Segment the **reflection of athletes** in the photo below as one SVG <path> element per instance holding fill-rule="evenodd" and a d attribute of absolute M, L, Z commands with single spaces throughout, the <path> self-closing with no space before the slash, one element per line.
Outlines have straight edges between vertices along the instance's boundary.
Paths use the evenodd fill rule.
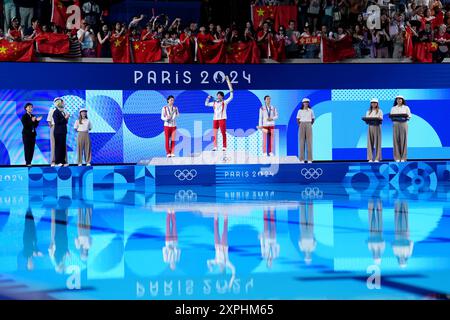
<path fill-rule="evenodd" d="M 52 210 L 51 229 L 51 242 L 48 250 L 51 261 L 55 267 L 55 271 L 59 273 L 63 273 L 66 267 L 65 265 L 66 259 L 70 254 L 68 244 L 67 224 L 68 210 L 67 208 L 57 208 Z"/>
<path fill-rule="evenodd" d="M 179 112 L 178 108 L 174 104 L 174 98 L 171 94 L 167 99 L 167 105 L 162 108 L 161 114 L 161 118 L 164 122 L 165 145 L 167 157 L 174 157 L 175 148 L 175 144 L 176 130 L 177 129 L 176 122 L 176 118 L 179 117 Z"/>
<path fill-rule="evenodd" d="M 180 260 L 181 251 L 178 247 L 178 238 L 176 226 L 176 222 L 175 211 L 172 209 L 168 209 L 166 219 L 166 236 L 165 245 L 162 250 L 163 252 L 163 257 L 164 263 L 168 263 L 171 270 L 176 270 L 176 265 Z"/>
<path fill-rule="evenodd" d="M 228 250 L 228 216 L 224 215 L 224 221 L 222 235 L 219 235 L 219 218 L 217 213 L 214 218 L 214 228 L 215 250 L 215 258 L 213 259 L 207 260 L 207 265 L 210 272 L 212 272 L 217 265 L 221 273 L 226 273 L 226 270 L 229 269 L 232 275 L 228 287 L 231 288 L 233 284 L 235 277 L 236 270 L 234 266 L 229 259 Z"/>
<path fill-rule="evenodd" d="M 88 257 L 89 250 L 92 244 L 92 239 L 90 235 L 91 226 L 92 218 L 92 208 L 88 207 L 89 208 L 78 208 L 78 222 L 77 226 L 78 230 L 78 235 L 75 241 L 75 246 L 80 252 L 80 257 L 82 261 L 86 261 Z"/>
<path fill-rule="evenodd" d="M 220 127 L 223 143 L 223 151 L 226 151 L 227 144 L 226 137 L 226 130 L 227 108 L 228 104 L 232 101 L 233 97 L 233 88 L 231 82 L 227 75 L 226 79 L 230 93 L 229 99 L 223 100 L 224 94 L 221 90 L 217 94 L 217 101 L 209 102 L 212 97 L 208 96 L 205 102 L 205 106 L 213 107 L 214 111 L 213 124 L 213 140 L 214 146 L 213 151 L 217 151 L 217 132 Z"/>
<path fill-rule="evenodd" d="M 385 249 L 385 242 L 383 238 L 383 231 L 382 208 L 382 204 L 381 199 L 369 199 L 368 206 L 369 232 L 368 245 L 368 249 L 372 252 L 374 263 L 378 265 L 381 264 L 381 257 Z"/>
<path fill-rule="evenodd" d="M 273 156 L 274 146 L 275 121 L 278 117 L 278 112 L 276 108 L 271 105 L 271 97 L 267 95 L 264 99 L 265 104 L 260 107 L 259 114 L 259 118 L 258 129 L 261 129 L 263 133 L 263 150 L 264 156 L 267 152 L 269 156 Z M 268 149 L 267 146 L 267 141 L 268 143 Z"/>
<path fill-rule="evenodd" d="M 408 258 L 412 255 L 414 243 L 410 240 L 409 235 L 409 224 L 408 220 L 409 212 L 408 203 L 404 200 L 397 200 L 394 205 L 395 217 L 395 239 L 392 245 L 394 254 L 397 257 L 399 265 L 402 269 L 406 267 Z"/>
<path fill-rule="evenodd" d="M 267 266 L 269 268 L 272 266 L 273 260 L 279 257 L 280 250 L 280 246 L 277 242 L 276 235 L 276 224 L 275 207 L 265 208 L 263 212 L 264 220 L 264 232 L 259 235 L 260 242 L 261 246 L 261 252 L 262 258 L 266 260 Z"/>
<path fill-rule="evenodd" d="M 39 250 L 37 244 L 37 237 L 35 221 L 31 209 L 28 209 L 26 213 L 25 220 L 25 224 L 23 236 L 23 254 L 27 261 L 27 270 L 32 271 L 34 268 L 34 264 L 33 257 L 41 257 L 44 255 Z"/>
<path fill-rule="evenodd" d="M 306 203 L 302 201 L 300 204 L 300 238 L 298 244 L 301 251 L 304 252 L 304 260 L 306 264 L 310 264 L 312 261 L 312 254 L 316 247 L 316 241 L 314 235 L 314 220 L 313 203 L 311 202 Z"/>

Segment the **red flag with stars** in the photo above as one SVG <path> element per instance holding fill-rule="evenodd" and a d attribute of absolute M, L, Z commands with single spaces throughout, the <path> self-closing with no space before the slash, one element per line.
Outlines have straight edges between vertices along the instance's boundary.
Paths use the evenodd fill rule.
<path fill-rule="evenodd" d="M 37 51 L 42 54 L 59 55 L 69 54 L 69 39 L 68 35 L 64 34 L 46 33 L 41 33 L 35 39 L 36 43 Z"/>
<path fill-rule="evenodd" d="M 404 56 L 407 57 L 412 58 L 414 54 L 414 51 L 412 38 L 413 36 L 412 31 L 410 26 L 407 26 L 406 28 L 404 44 Z"/>
<path fill-rule="evenodd" d="M 11 42 L 4 40 L 0 40 L 0 61 L 29 62 L 33 60 L 34 56 L 34 41 Z"/>
<path fill-rule="evenodd" d="M 226 59 L 226 63 L 234 64 L 256 64 L 260 63 L 260 51 L 255 41 L 248 42 L 240 42 L 234 43 L 228 46 L 227 50 Z"/>
<path fill-rule="evenodd" d="M 321 45 L 322 51 L 322 62 L 326 63 L 339 61 L 355 57 L 356 53 L 355 49 L 354 49 L 352 41 L 352 36 L 347 35 L 340 40 L 336 41 L 330 40 L 325 37 L 322 37 L 322 41 Z"/>
<path fill-rule="evenodd" d="M 51 22 L 60 27 L 66 29 L 67 19 L 74 13 L 73 9 L 70 13 L 67 12 L 69 7 L 73 5 L 80 7 L 80 1 L 78 0 L 52 0 L 52 9 Z"/>
<path fill-rule="evenodd" d="M 274 26 L 275 30 L 278 30 L 279 26 L 282 25 L 286 27 L 289 23 L 290 20 L 294 20 L 297 24 L 297 7 L 294 5 L 282 5 L 278 6 L 252 6 L 252 11 L 253 23 L 255 27 L 258 27 L 262 19 L 263 20 L 270 19 L 274 21 Z"/>
<path fill-rule="evenodd" d="M 186 42 L 171 46 L 167 48 L 168 57 L 169 59 L 169 63 L 174 63 L 183 64 L 192 63 L 193 61 L 191 54 L 190 44 L 188 40 Z"/>
<path fill-rule="evenodd" d="M 133 61 L 136 63 L 143 63 L 156 62 L 161 60 L 162 51 L 159 39 L 151 39 L 153 40 L 136 41 L 132 42 L 133 54 Z"/>
<path fill-rule="evenodd" d="M 198 43 L 198 48 L 197 55 L 199 63 L 213 64 L 222 63 L 226 63 L 226 47 L 223 40 L 216 43 L 210 44 Z"/>
<path fill-rule="evenodd" d="M 128 35 L 123 35 L 119 37 L 112 37 L 110 42 L 111 46 L 111 50 L 112 58 L 114 63 L 130 63 L 131 59 L 130 58 L 130 52 L 129 39 Z"/>

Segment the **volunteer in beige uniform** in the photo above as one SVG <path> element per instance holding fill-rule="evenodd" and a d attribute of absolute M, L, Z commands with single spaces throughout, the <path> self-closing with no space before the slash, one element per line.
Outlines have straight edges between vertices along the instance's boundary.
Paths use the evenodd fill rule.
<path fill-rule="evenodd" d="M 409 108 L 406 104 L 406 102 L 403 96 L 397 96 L 393 106 L 390 113 L 392 115 L 400 114 L 399 115 L 405 114 L 407 118 L 403 117 L 393 118 L 393 154 L 395 162 L 405 162 L 407 159 L 407 143 L 408 129 L 408 125 L 407 121 L 411 118 L 411 113 Z"/>
<path fill-rule="evenodd" d="M 310 106 L 310 101 L 307 97 L 302 100 L 302 108 L 298 111 L 297 116 L 297 121 L 299 125 L 299 130 L 300 152 L 300 162 L 304 162 L 305 158 L 305 142 L 307 146 L 307 151 L 308 163 L 312 163 L 312 126 L 315 120 L 315 116 L 313 111 Z"/>
<path fill-rule="evenodd" d="M 51 166 L 54 167 L 55 165 L 55 147 L 54 132 L 53 134 L 54 129 L 54 125 L 53 114 L 57 107 L 62 105 L 64 102 L 61 97 L 56 97 L 53 102 L 53 105 L 48 114 L 47 119 L 48 124 L 50 129 L 50 142 L 51 156 L 50 154 L 51 162 Z M 67 159 L 67 149 L 66 151 L 66 161 Z"/>
<path fill-rule="evenodd" d="M 78 166 L 82 166 L 83 156 L 83 152 L 87 167 L 91 165 L 92 154 L 91 147 L 91 141 L 89 131 L 92 130 L 92 122 L 88 118 L 87 114 L 87 110 L 83 108 L 79 112 L 79 116 L 74 125 L 74 129 L 78 132 L 77 139 L 77 148 L 78 162 Z"/>
<path fill-rule="evenodd" d="M 382 142 L 381 123 L 377 122 L 368 122 L 367 145 L 367 158 L 369 162 L 379 162 L 382 157 L 381 153 L 382 147 L 381 149 Z M 379 100 L 374 98 L 370 101 L 370 105 L 369 109 L 366 113 L 366 117 L 370 118 L 374 118 L 383 119 L 383 113 L 379 106 Z M 373 159 L 374 152 L 375 150 L 375 159 Z"/>

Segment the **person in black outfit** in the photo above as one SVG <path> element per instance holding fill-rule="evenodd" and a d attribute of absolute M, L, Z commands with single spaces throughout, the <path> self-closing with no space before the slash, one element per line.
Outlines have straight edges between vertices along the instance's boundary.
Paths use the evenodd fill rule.
<path fill-rule="evenodd" d="M 33 109 L 33 105 L 30 103 L 26 103 L 25 107 L 26 113 L 22 116 L 21 121 L 23 125 L 22 135 L 24 147 L 25 161 L 27 166 L 31 166 L 31 163 L 33 158 L 35 146 L 36 138 L 36 128 L 39 124 L 39 122 L 43 117 L 37 117 L 32 114 Z"/>
<path fill-rule="evenodd" d="M 32 271 L 34 267 L 33 257 L 41 257 L 43 256 L 42 252 L 38 249 L 37 242 L 37 235 L 35 222 L 33 214 L 30 208 L 26 212 L 25 220 L 25 224 L 23 236 L 23 254 L 27 261 L 27 270 Z"/>
<path fill-rule="evenodd" d="M 55 153 L 55 163 L 59 166 L 68 166 L 68 163 L 66 161 L 66 150 L 67 128 L 68 120 L 71 115 L 64 110 L 64 105 L 59 106 L 61 107 L 56 108 L 53 114 L 54 126 Z"/>

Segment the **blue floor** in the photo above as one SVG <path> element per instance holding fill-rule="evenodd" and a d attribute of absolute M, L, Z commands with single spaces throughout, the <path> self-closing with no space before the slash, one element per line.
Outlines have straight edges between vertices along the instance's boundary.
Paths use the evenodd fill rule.
<path fill-rule="evenodd" d="M 440 183 L 434 192 L 399 191 L 395 189 L 366 190 L 365 186 L 348 189 L 339 184 L 300 185 L 296 184 L 256 184 L 230 187 L 159 187 L 153 192 L 141 193 L 124 189 L 95 190 L 87 194 L 81 189 L 36 189 L 23 193 L 19 190 L 0 189 L 0 298 L 9 299 L 445 299 L 450 292 L 450 185 Z"/>

